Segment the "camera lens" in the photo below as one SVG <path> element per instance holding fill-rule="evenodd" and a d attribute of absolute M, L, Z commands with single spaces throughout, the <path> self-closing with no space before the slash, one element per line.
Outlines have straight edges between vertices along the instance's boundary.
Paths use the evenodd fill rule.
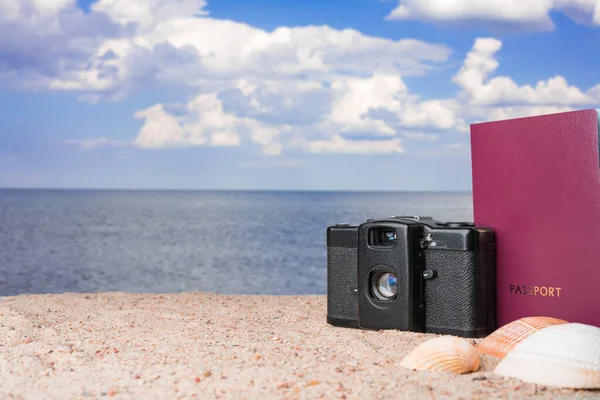
<path fill-rule="evenodd" d="M 398 283 L 396 275 L 392 273 L 386 272 L 375 275 L 372 284 L 373 291 L 376 297 L 381 300 L 389 300 L 393 298 L 397 295 L 398 289 Z"/>

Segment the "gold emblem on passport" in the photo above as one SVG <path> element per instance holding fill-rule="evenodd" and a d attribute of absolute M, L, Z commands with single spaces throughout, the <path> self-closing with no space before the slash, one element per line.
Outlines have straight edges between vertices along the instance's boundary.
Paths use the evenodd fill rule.
<path fill-rule="evenodd" d="M 516 285 L 510 285 L 510 294 L 517 294 L 534 296 L 553 297 L 560 297 L 561 288 L 557 287 L 540 286 Z"/>

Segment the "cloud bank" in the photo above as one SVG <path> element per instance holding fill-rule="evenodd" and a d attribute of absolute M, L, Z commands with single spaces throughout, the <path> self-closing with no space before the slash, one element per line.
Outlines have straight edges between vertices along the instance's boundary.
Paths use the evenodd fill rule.
<path fill-rule="evenodd" d="M 83 13 L 72 0 L 11 0 L 0 3 L 0 36 L 10 38 L 0 42 L 0 83 L 28 89 L 73 92 L 87 101 L 120 101 L 149 83 L 186 88 L 196 94 L 177 103 L 156 103 L 131 116 L 140 121 L 142 128 L 129 139 L 117 140 L 103 138 L 68 141 L 86 148 L 127 145 L 150 150 L 172 147 L 209 146 L 250 146 L 268 156 L 288 152 L 321 154 L 334 153 L 373 154 L 405 153 L 407 141 L 422 140 L 434 141 L 438 136 L 465 133 L 472 122 L 570 110 L 576 106 L 596 103 L 600 98 L 598 86 L 587 91 L 570 85 L 563 76 L 554 76 L 530 85 L 518 85 L 510 77 L 493 75 L 499 66 L 497 55 L 502 49 L 502 42 L 493 38 L 477 38 L 467 55 L 455 55 L 447 45 L 410 38 L 392 40 L 365 35 L 352 29 L 338 30 L 327 26 L 281 27 L 268 32 L 243 23 L 211 18 L 204 0 L 147 1 L 99 0 L 92 4 L 90 13 Z M 585 1 L 544 1 L 526 7 L 515 2 L 475 1 L 459 2 L 457 7 L 447 8 L 447 1 L 402 1 L 390 17 L 396 18 L 479 19 L 494 18 L 541 26 L 548 23 L 548 12 L 557 7 L 578 19 L 588 15 L 594 22 L 596 7 Z M 406 77 L 424 75 L 444 66 L 451 56 L 464 59 L 451 80 L 457 92 L 449 98 L 425 98 L 407 87 Z"/>
<path fill-rule="evenodd" d="M 545 31 L 554 29 L 554 24 L 550 16 L 551 12 L 561 12 L 577 22 L 584 24 L 600 25 L 600 2 L 596 0 L 532 0 L 526 1 L 516 0 L 400 0 L 398 5 L 386 18 L 390 20 L 417 20 L 427 22 L 456 24 L 461 23 L 466 23 L 485 26 L 489 28 L 501 28 L 514 30 Z"/>

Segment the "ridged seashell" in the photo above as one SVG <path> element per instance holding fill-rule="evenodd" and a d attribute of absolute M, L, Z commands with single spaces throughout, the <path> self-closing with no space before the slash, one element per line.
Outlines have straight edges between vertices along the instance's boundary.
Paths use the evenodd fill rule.
<path fill-rule="evenodd" d="M 539 330 L 554 325 L 564 324 L 568 321 L 550 317 L 525 317 L 509 323 L 501 327 L 479 342 L 476 347 L 480 353 L 491 355 L 496 357 L 503 358 L 515 347 L 515 345 Z"/>
<path fill-rule="evenodd" d="M 550 326 L 536 332 L 516 345 L 512 351 L 498 364 L 494 372 L 501 376 L 517 378 L 525 382 L 555 387 L 578 389 L 585 389 L 600 388 L 600 328 L 594 326 L 577 323 L 569 323 L 554 326 Z"/>
<path fill-rule="evenodd" d="M 452 336 L 442 336 L 423 343 L 418 346 L 414 349 L 402 360 L 401 365 L 406 368 L 414 370 L 441 371 L 450 372 L 458 374 L 473 372 L 480 368 L 480 357 L 478 352 L 472 344 L 464 339 Z"/>

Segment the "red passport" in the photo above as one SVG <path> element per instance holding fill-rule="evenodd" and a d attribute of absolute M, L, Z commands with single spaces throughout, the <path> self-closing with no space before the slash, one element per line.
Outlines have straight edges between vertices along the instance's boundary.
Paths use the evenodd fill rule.
<path fill-rule="evenodd" d="M 496 235 L 497 262 L 496 270 L 497 327 L 526 316 L 548 316 L 575 322 L 600 326 L 600 183 L 599 118 L 597 109 L 577 111 L 475 124 L 471 125 L 471 147 L 474 223 L 495 229 Z"/>

